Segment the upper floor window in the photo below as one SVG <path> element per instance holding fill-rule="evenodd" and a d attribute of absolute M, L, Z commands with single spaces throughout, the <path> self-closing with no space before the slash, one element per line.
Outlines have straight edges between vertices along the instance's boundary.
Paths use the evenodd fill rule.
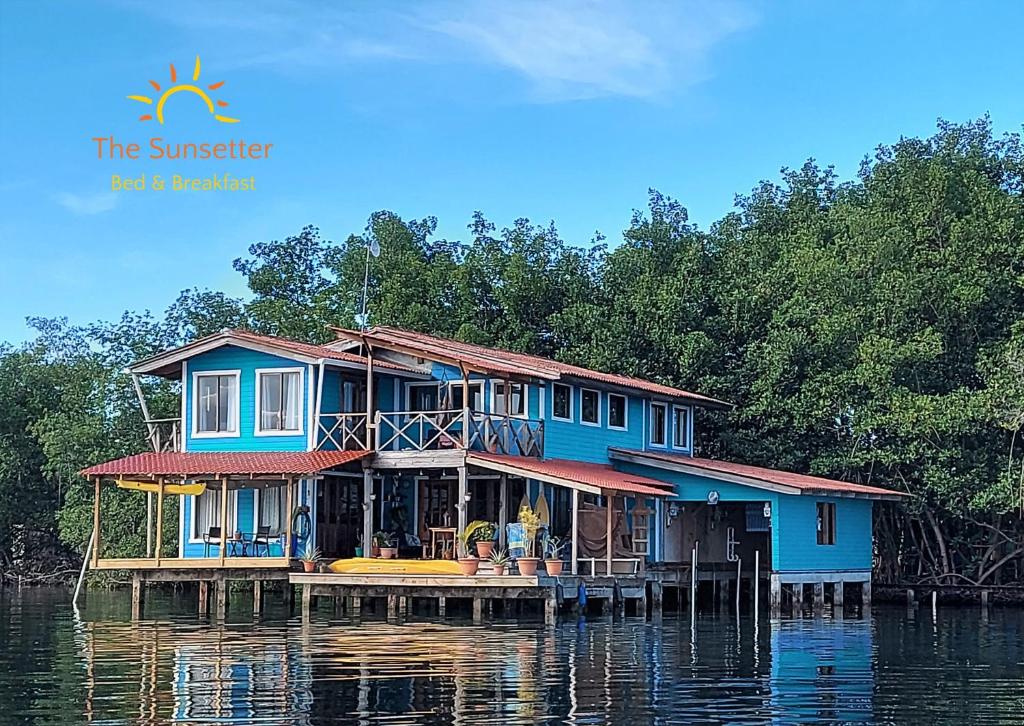
<path fill-rule="evenodd" d="M 668 414 L 668 404 L 652 402 L 650 412 L 650 444 L 656 446 L 666 446 L 666 430 Z"/>
<path fill-rule="evenodd" d="M 407 392 L 407 402 L 408 410 L 414 412 L 430 412 L 439 410 L 439 383 L 415 383 L 408 385 Z"/>
<path fill-rule="evenodd" d="M 594 425 L 600 425 L 600 392 L 592 389 L 581 389 L 581 422 L 585 424 Z"/>
<path fill-rule="evenodd" d="M 608 404 L 608 424 L 609 428 L 625 430 L 627 427 L 627 398 L 622 395 L 609 393 L 607 396 Z"/>
<path fill-rule="evenodd" d="M 526 396 L 527 388 L 524 384 L 516 383 L 510 383 L 507 398 L 505 388 L 507 383 L 500 381 L 495 381 L 492 386 L 492 413 L 501 415 L 526 416 Z"/>
<path fill-rule="evenodd" d="M 569 421 L 573 421 L 572 406 L 572 387 L 566 384 L 552 383 L 552 418 L 558 420 Z"/>
<path fill-rule="evenodd" d="M 194 374 L 194 402 L 193 431 L 195 435 L 238 435 L 239 401 L 239 371 L 212 371 Z"/>
<path fill-rule="evenodd" d="M 302 369 L 284 369 L 280 370 L 257 370 L 257 396 L 258 424 L 257 433 L 300 433 L 302 429 Z"/>
<path fill-rule="evenodd" d="M 834 545 L 836 538 L 836 507 L 835 503 L 827 502 L 817 502 L 817 544 L 822 545 Z"/>
<path fill-rule="evenodd" d="M 483 411 L 483 381 L 469 382 L 469 409 L 476 411 Z M 460 410 L 466 407 L 463 401 L 464 395 L 463 385 L 459 380 L 448 384 L 452 402 L 452 409 Z"/>
<path fill-rule="evenodd" d="M 673 447 L 681 449 L 690 449 L 689 413 L 689 409 L 682 407 L 675 407 L 674 412 L 673 435 Z"/>

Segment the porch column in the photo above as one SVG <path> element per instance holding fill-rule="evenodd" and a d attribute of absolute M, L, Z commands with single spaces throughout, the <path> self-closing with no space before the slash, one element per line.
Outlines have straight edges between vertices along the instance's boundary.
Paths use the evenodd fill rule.
<path fill-rule="evenodd" d="M 294 503 L 294 477 L 285 477 L 286 487 L 286 514 L 285 531 L 284 556 L 289 559 L 292 557 L 292 527 Z"/>
<path fill-rule="evenodd" d="M 578 575 L 578 520 L 579 498 L 579 492 L 576 488 L 572 489 L 571 532 L 571 571 L 573 575 Z"/>
<path fill-rule="evenodd" d="M 469 382 L 468 373 L 464 365 L 460 363 L 460 368 L 462 375 L 463 405 L 463 447 L 468 450 L 470 447 L 470 412 L 471 406 L 469 390 Z"/>
<path fill-rule="evenodd" d="M 366 446 L 368 450 L 373 450 L 375 445 L 376 435 L 376 430 L 374 420 L 375 407 L 374 398 L 373 357 L 372 348 L 364 341 L 366 350 L 367 366 L 366 407 Z M 367 542 L 363 546 L 370 546 Z"/>
<path fill-rule="evenodd" d="M 92 563 L 94 568 L 98 567 L 98 561 L 100 558 L 101 540 L 100 527 L 100 510 L 101 488 L 101 478 L 97 475 L 94 479 L 94 504 L 93 521 L 94 537 L 92 559 Z"/>
<path fill-rule="evenodd" d="M 146 533 L 146 557 L 153 557 L 152 538 L 153 512 L 153 499 L 152 492 L 146 492 L 147 506 Z"/>
<path fill-rule="evenodd" d="M 219 557 L 220 565 L 223 566 L 226 554 L 227 542 L 229 534 L 227 531 L 227 509 L 228 487 L 228 479 L 225 475 L 221 480 L 220 525 L 221 538 L 220 539 Z"/>
<path fill-rule="evenodd" d="M 613 510 L 614 502 L 614 492 L 611 492 L 607 495 L 606 510 L 606 576 L 612 576 L 612 560 L 613 556 L 612 551 Z"/>
<path fill-rule="evenodd" d="M 468 503 L 466 499 L 468 492 L 468 482 L 467 467 L 463 465 L 458 468 L 458 532 L 464 531 L 467 525 Z"/>
<path fill-rule="evenodd" d="M 372 503 L 373 481 L 373 473 L 371 469 L 364 469 L 363 476 L 363 486 L 364 490 L 363 505 L 363 549 L 364 557 L 370 557 L 372 550 L 372 537 L 373 533 L 372 529 L 373 519 Z"/>
<path fill-rule="evenodd" d="M 156 509 L 155 549 L 153 551 L 156 566 L 160 566 L 160 561 L 162 549 L 163 506 L 164 496 L 164 477 L 158 478 L 158 485 Z"/>
<path fill-rule="evenodd" d="M 506 529 L 508 522 L 508 498 L 507 473 L 501 473 L 499 487 L 499 545 L 503 547 L 507 546 Z"/>

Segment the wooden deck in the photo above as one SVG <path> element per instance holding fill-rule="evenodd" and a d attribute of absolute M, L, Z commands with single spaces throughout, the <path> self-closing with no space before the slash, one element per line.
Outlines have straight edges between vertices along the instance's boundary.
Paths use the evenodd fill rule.
<path fill-rule="evenodd" d="M 231 575 L 233 571 L 254 571 L 270 575 L 270 571 L 280 571 L 286 574 L 290 569 L 290 559 L 283 557 L 227 557 L 222 560 L 216 556 L 209 558 L 126 558 L 102 558 L 91 564 L 90 569 L 97 570 L 126 570 L 151 574 L 155 572 L 172 572 L 217 571 L 225 575 Z"/>

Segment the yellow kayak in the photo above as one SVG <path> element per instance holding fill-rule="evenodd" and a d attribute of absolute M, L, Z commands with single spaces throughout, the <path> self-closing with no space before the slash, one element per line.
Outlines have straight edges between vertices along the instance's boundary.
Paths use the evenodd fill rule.
<path fill-rule="evenodd" d="M 461 574 L 457 561 L 447 560 L 416 560 L 361 558 L 338 559 L 328 566 L 331 571 L 340 574 L 402 574 L 425 575 L 457 575 Z"/>
<path fill-rule="evenodd" d="M 206 484 L 201 482 L 190 484 L 165 484 L 163 488 L 165 494 L 178 495 L 190 495 L 197 496 L 203 494 L 206 488 Z M 156 483 L 118 479 L 115 484 L 120 488 L 130 490 L 157 493 L 160 488 Z"/>

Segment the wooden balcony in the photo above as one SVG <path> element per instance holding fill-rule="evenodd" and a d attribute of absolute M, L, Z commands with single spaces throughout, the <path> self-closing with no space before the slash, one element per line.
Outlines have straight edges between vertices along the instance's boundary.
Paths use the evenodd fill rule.
<path fill-rule="evenodd" d="M 148 433 L 147 437 L 153 451 L 157 453 L 178 452 L 182 450 L 182 431 L 180 418 L 166 418 L 164 419 L 149 419 L 145 421 Z"/>
<path fill-rule="evenodd" d="M 457 410 L 380 412 L 375 415 L 378 451 L 429 451 L 458 449 L 512 455 L 538 457 L 543 456 L 544 421 L 476 411 L 468 409 Z"/>
<path fill-rule="evenodd" d="M 317 431 L 317 449 L 350 450 L 363 450 L 368 448 L 367 437 L 367 415 L 363 413 L 325 413 L 318 416 Z"/>

